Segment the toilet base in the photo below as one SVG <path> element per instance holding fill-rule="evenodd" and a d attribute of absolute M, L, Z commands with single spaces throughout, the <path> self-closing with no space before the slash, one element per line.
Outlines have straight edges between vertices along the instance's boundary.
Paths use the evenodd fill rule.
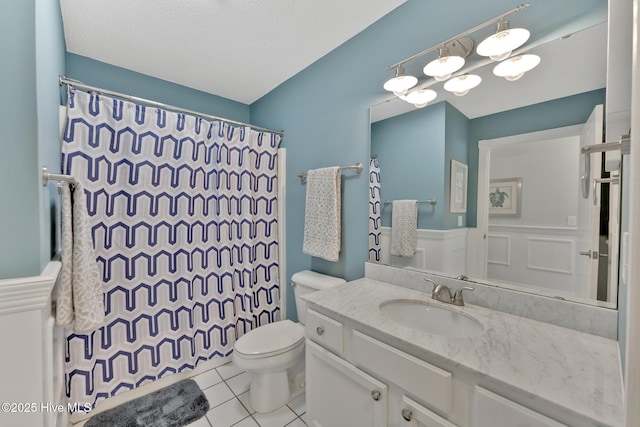
<path fill-rule="evenodd" d="M 287 371 L 279 371 L 277 372 L 252 372 L 253 375 L 249 393 L 249 403 L 256 412 L 261 413 L 268 413 L 285 405 L 290 399 L 291 394 L 290 392 Z"/>
<path fill-rule="evenodd" d="M 249 403 L 254 410 L 259 413 L 266 413 L 271 412 L 283 406 L 293 399 L 304 393 L 305 389 L 305 364 L 304 351 L 294 365 L 285 370 L 267 371 L 252 371 L 252 378 L 249 393 Z"/>

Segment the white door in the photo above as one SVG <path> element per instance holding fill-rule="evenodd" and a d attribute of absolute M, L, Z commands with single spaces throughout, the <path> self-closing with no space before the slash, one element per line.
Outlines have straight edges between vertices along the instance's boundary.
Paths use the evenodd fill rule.
<path fill-rule="evenodd" d="M 592 153 L 590 154 L 580 154 L 580 196 L 578 200 L 576 264 L 577 269 L 576 280 L 576 295 L 587 298 L 597 299 L 597 290 L 599 250 L 600 186 L 598 181 L 601 177 L 601 165 L 602 153 Z M 580 137 L 580 147 L 602 143 L 603 133 L 603 105 L 597 105 L 583 127 Z"/>
<path fill-rule="evenodd" d="M 386 385 L 365 373 L 311 341 L 306 340 L 306 394 L 307 422 L 309 426 L 318 427 L 380 427 L 387 426 L 387 406 L 388 394 Z"/>

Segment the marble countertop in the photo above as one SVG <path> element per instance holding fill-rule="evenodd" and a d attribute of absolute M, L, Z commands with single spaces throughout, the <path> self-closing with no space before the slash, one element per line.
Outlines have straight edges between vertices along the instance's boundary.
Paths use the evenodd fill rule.
<path fill-rule="evenodd" d="M 416 299 L 435 305 L 444 304 L 431 299 L 429 294 L 370 279 L 365 278 L 304 296 L 311 308 L 320 308 L 324 311 L 376 331 L 386 337 L 389 344 L 431 354 L 445 359 L 456 367 L 462 367 L 490 379 L 518 389 L 537 399 L 542 399 L 589 418 L 604 426 L 622 426 L 623 400 L 619 353 L 617 341 L 469 304 L 462 307 L 446 305 L 449 309 L 462 312 L 478 320 L 484 327 L 484 333 L 473 337 L 452 337 L 430 334 L 401 325 L 383 316 L 378 308 L 381 303 L 393 299 Z"/>

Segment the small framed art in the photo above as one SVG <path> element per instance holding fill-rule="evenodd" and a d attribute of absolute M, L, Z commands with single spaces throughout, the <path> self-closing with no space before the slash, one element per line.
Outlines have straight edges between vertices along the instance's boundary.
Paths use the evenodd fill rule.
<path fill-rule="evenodd" d="M 496 216 L 520 217 L 521 213 L 522 195 L 522 178 L 509 178 L 505 179 L 494 179 L 490 180 L 489 191 L 489 215 Z"/>
<path fill-rule="evenodd" d="M 467 209 L 467 192 L 468 170 L 468 166 L 455 160 L 451 160 L 450 195 L 449 211 L 452 213 L 465 213 Z"/>

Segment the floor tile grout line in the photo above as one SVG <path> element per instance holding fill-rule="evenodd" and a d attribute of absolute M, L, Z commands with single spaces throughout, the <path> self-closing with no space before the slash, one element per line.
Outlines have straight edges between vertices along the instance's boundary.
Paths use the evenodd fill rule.
<path fill-rule="evenodd" d="M 235 394 L 231 388 L 228 384 L 224 383 L 227 388 L 231 391 L 232 395 L 232 397 L 212 407 L 210 405 L 209 411 L 206 412 L 208 412 L 215 408 L 216 408 L 234 399 L 238 399 L 243 407 L 242 403 L 239 399 Z M 219 385 L 221 383 L 219 383 L 215 385 Z"/>
<path fill-rule="evenodd" d="M 243 418 L 237 422 L 232 425 L 231 427 L 235 426 L 239 424 L 249 418 L 252 418 L 250 414 L 249 415 Z M 255 419 L 254 420 L 255 422 Z"/>

